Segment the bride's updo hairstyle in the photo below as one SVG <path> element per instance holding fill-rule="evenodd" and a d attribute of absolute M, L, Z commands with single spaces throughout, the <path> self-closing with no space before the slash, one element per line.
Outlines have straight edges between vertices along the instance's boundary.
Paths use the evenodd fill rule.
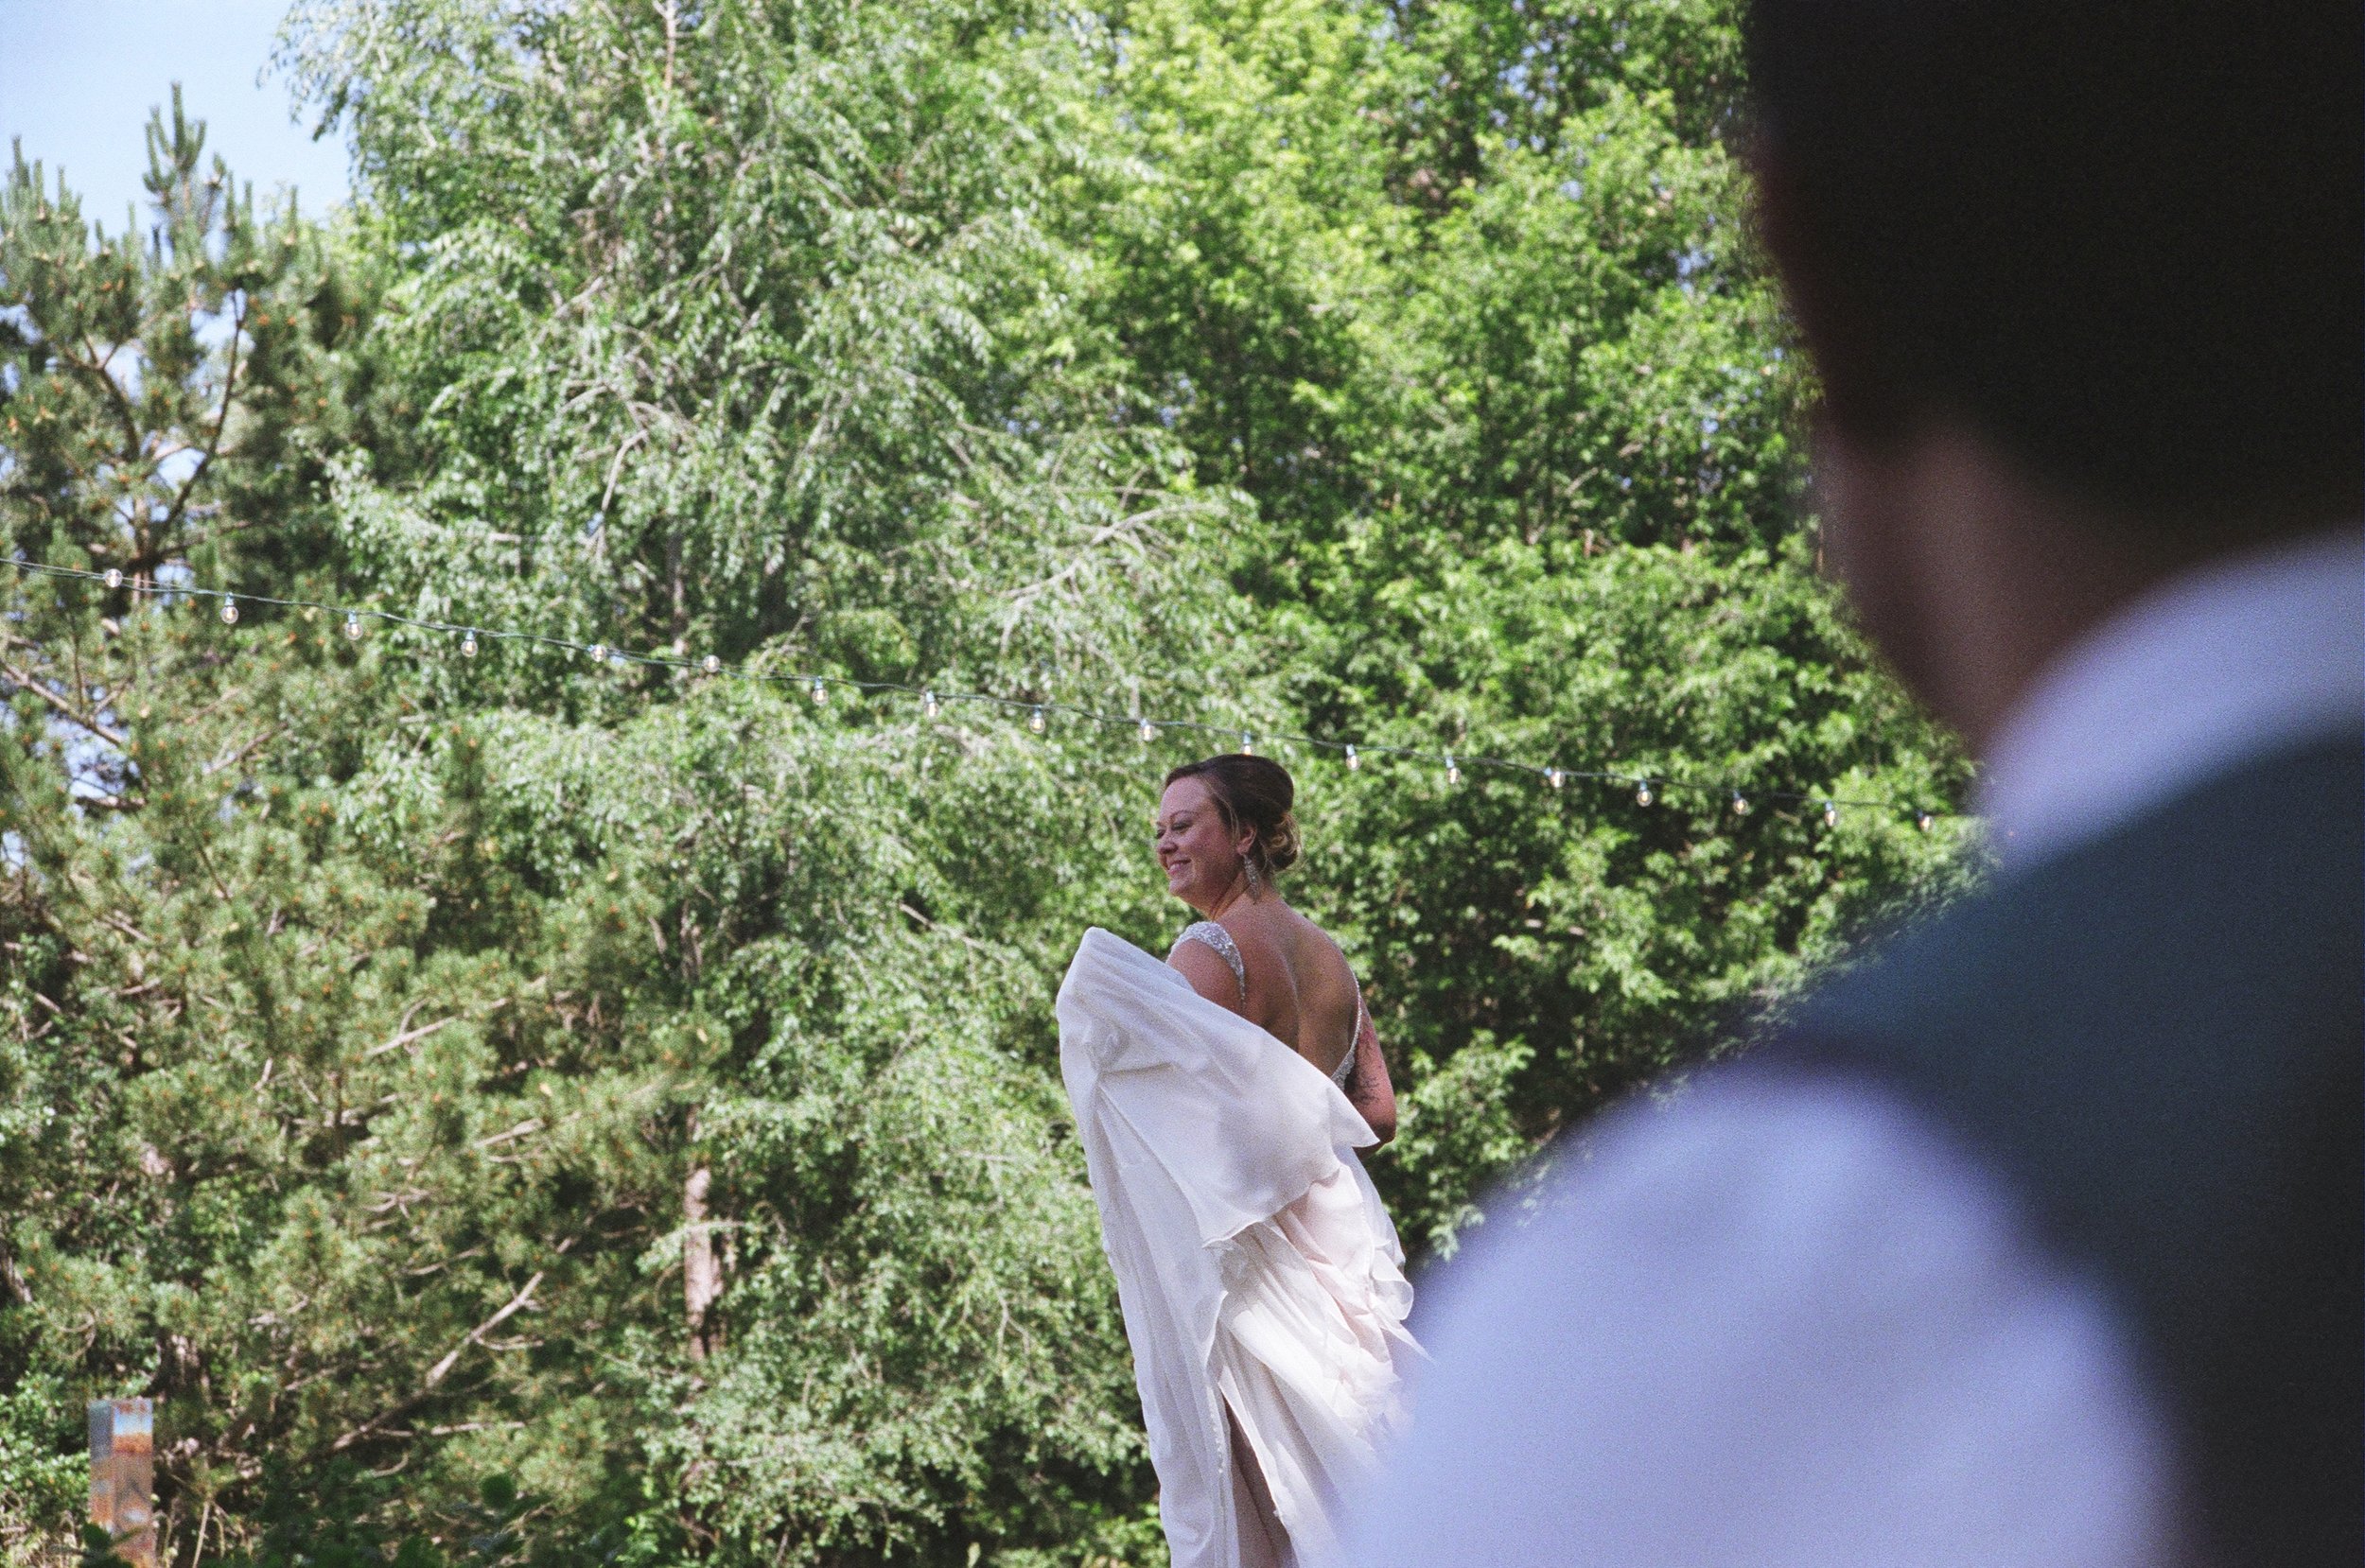
<path fill-rule="evenodd" d="M 1301 849 L 1300 832 L 1293 814 L 1294 781 L 1287 770 L 1269 757 L 1220 753 L 1203 759 L 1176 766 L 1165 776 L 1167 787 L 1183 778 L 1197 778 L 1208 792 L 1229 831 L 1253 833 L 1250 860 L 1266 876 L 1288 869 L 1298 860 Z"/>

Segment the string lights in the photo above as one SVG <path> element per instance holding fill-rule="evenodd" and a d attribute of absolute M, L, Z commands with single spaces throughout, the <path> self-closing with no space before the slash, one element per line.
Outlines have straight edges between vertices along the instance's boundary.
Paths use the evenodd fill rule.
<path fill-rule="evenodd" d="M 1025 727 L 1036 736 L 1046 734 L 1054 710 L 1097 724 L 1131 726 L 1144 745 L 1153 742 L 1164 731 L 1236 736 L 1241 755 L 1254 755 L 1259 734 L 1191 721 L 1103 713 L 1081 706 L 974 692 L 945 692 L 891 682 L 862 681 L 808 673 L 762 673 L 728 668 L 711 652 L 692 659 L 634 653 L 604 643 L 582 644 L 544 634 L 449 624 L 384 611 L 127 577 L 119 568 L 92 571 L 13 559 L 0 564 L 21 572 L 101 584 L 108 589 L 157 596 L 168 603 L 178 598 L 217 601 L 219 619 L 227 627 L 239 624 L 242 605 L 327 613 L 341 618 L 345 637 L 359 643 L 369 620 L 456 637 L 460 655 L 473 660 L 485 641 L 510 642 L 588 655 L 596 666 L 645 666 L 804 688 L 815 706 L 828 706 L 832 687 L 916 696 L 924 718 L 935 721 L 950 702 L 1026 710 Z M 1480 767 L 1537 777 L 1557 793 L 1573 779 L 1633 787 L 1636 805 L 1649 809 L 1668 789 L 1724 796 L 1734 817 L 1750 815 L 1753 800 L 1733 783 L 1604 771 L 1582 771 L 1490 757 L 1468 758 L 1405 747 L 1337 741 L 1311 736 L 1267 732 L 1263 740 L 1340 753 L 1349 772 L 1360 772 L 1367 755 L 1441 762 L 1448 787 L 1462 784 L 1465 768 Z M 1759 790 L 1758 798 L 1795 804 L 1819 813 L 1826 828 L 1837 828 L 1843 805 L 1896 812 L 1899 803 Z M 1938 810 L 1911 807 L 1910 818 L 1923 833 L 1935 830 Z"/>

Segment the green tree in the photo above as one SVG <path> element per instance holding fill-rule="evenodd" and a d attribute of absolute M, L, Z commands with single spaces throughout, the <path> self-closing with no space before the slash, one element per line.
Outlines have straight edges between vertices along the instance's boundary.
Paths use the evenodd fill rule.
<path fill-rule="evenodd" d="M 383 242 L 405 256 L 376 343 L 421 409 L 415 469 L 389 478 L 359 455 L 337 471 L 335 502 L 363 580 L 408 609 L 735 663 L 1123 706 L 1144 671 L 1177 668 L 1211 619 L 1185 546 L 1241 521 L 1232 498 L 1192 486 L 1178 444 L 1129 406 L 1108 341 L 1074 305 L 1090 257 L 1040 220 L 1112 182 L 1091 31 L 1029 7 L 712 7 L 692 27 L 663 9 L 562 13 L 418 4 L 314 9 L 298 62 L 323 101 L 347 107 Z M 601 680 L 494 642 L 473 662 L 428 653 L 411 682 L 422 710 L 479 714 L 487 745 L 465 777 L 395 758 L 347 790 L 391 854 L 461 810 L 517 896 L 437 895 L 437 945 L 513 956 L 546 940 L 600 1045 L 582 1067 L 680 1086 L 642 1132 L 670 1186 L 631 1255 L 682 1294 L 643 1295 L 600 1375 L 605 1439 L 503 1461 L 548 1496 L 586 1499 L 635 1459 L 669 1465 L 651 1508 L 619 1529 L 790 1556 L 1084 1548 L 1095 1529 L 1131 1530 L 1143 1479 L 1120 1346 L 1051 1066 L 1045 979 L 1118 869 L 1111 787 L 1075 779 L 959 708 L 928 724 L 911 706 L 747 693 L 644 669 Z"/>
<path fill-rule="evenodd" d="M 75 1498 L 84 1398 L 149 1386 L 170 1398 L 252 1370 L 207 1362 L 197 1329 L 210 1261 L 242 1243 L 240 1193 L 256 1179 L 236 1149 L 245 1129 L 210 1116 L 236 1060 L 236 1041 L 215 1039 L 245 937 L 286 914 L 230 909 L 216 850 L 224 815 L 259 797 L 250 761 L 295 708 L 335 711 L 297 650 L 226 662 L 219 602 L 178 591 L 194 576 L 253 591 L 286 588 L 335 552 L 315 491 L 327 450 L 368 424 L 369 390 L 340 377 L 338 345 L 357 333 L 366 305 L 326 246 L 289 212 L 266 214 L 203 146 L 177 98 L 149 128 L 152 223 L 117 236 L 85 227 L 77 199 L 16 157 L 0 201 L 0 554 L 93 574 L 83 582 L 10 573 L 0 647 L 0 1018 L 8 1020 L 0 1058 L 0 1370 L 13 1394 L 0 1477 L 11 1534 L 58 1521 Z M 227 1184 L 202 1195 L 184 1187 L 184 1152 L 202 1140 L 229 1164 Z"/>

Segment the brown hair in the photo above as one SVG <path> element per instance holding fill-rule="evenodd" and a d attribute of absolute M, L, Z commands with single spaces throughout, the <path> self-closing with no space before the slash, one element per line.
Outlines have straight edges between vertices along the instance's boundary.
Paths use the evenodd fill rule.
<path fill-rule="evenodd" d="M 1259 870 L 1268 875 L 1288 869 L 1300 857 L 1301 838 L 1293 814 L 1294 782 L 1288 771 L 1269 757 L 1225 753 L 1174 767 L 1165 777 L 1167 787 L 1183 778 L 1198 778 L 1207 790 L 1228 829 L 1236 832 L 1246 830 L 1254 835 L 1249 855 Z"/>

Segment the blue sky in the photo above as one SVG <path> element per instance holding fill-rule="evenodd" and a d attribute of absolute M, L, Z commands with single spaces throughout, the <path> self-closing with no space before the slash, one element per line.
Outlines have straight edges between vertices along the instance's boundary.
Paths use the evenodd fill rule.
<path fill-rule="evenodd" d="M 346 153 L 339 137 L 313 142 L 306 127 L 290 121 L 287 81 L 268 71 L 273 37 L 289 0 L 0 0 L 0 161 L 8 139 L 20 138 L 26 160 L 41 160 L 53 182 L 61 165 L 87 217 L 119 232 L 129 202 L 147 200 L 139 181 L 147 168 L 143 133 L 149 107 L 168 104 L 171 82 L 182 81 L 186 111 L 208 123 L 207 154 L 221 153 L 240 182 L 252 181 L 259 198 L 281 184 L 293 184 L 306 213 L 318 217 L 347 196 Z"/>

